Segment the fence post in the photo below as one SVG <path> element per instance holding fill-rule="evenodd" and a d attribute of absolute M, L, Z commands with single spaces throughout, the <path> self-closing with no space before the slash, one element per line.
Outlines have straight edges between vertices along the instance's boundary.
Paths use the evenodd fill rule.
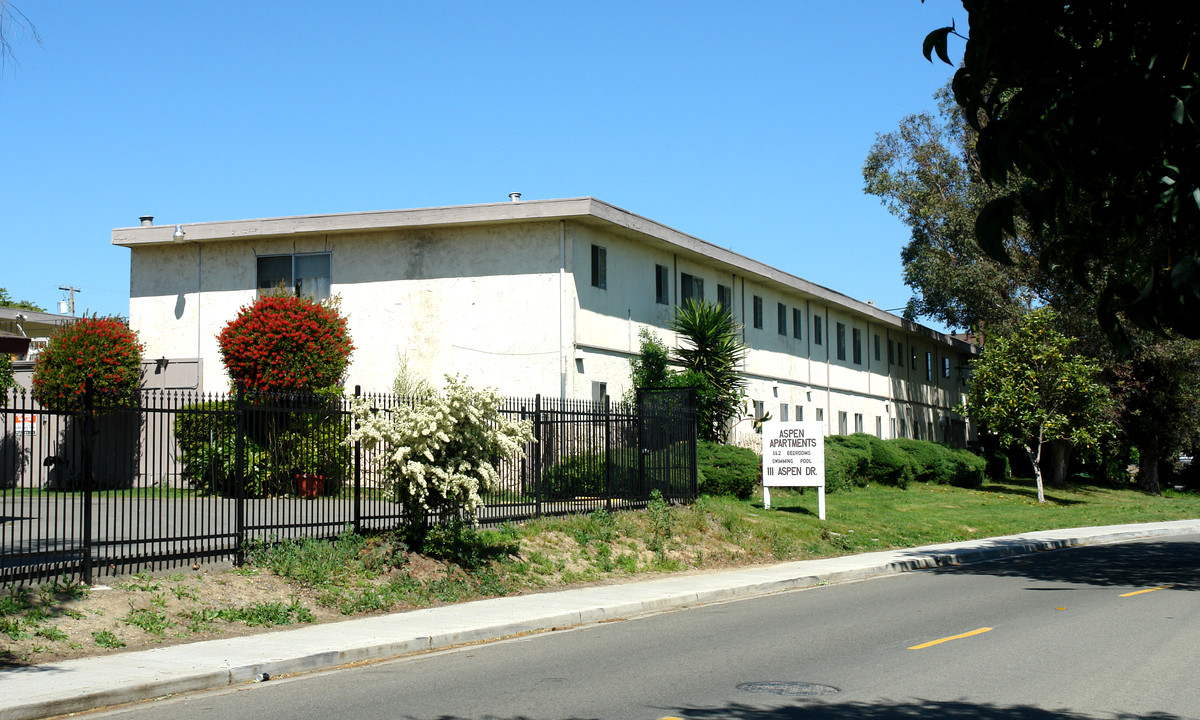
<path fill-rule="evenodd" d="M 535 494 L 535 517 L 540 517 L 542 513 L 542 476 L 543 438 L 542 427 L 541 396 L 539 392 L 535 397 L 534 421 L 533 425 L 536 448 L 535 460 L 533 465 Z"/>
<path fill-rule="evenodd" d="M 236 387 L 235 404 L 234 408 L 235 416 L 235 456 L 234 479 L 236 494 L 236 537 L 235 564 L 241 566 L 245 561 L 245 493 L 244 462 L 245 440 L 246 428 L 245 424 L 244 387 L 242 382 L 238 381 Z"/>
<path fill-rule="evenodd" d="M 611 512 L 612 506 L 613 455 L 611 424 L 611 405 L 609 396 L 606 394 L 604 398 L 604 422 L 605 444 L 605 510 Z"/>
<path fill-rule="evenodd" d="M 354 443 L 354 486 L 353 517 L 354 533 L 361 534 L 361 442 L 357 438 Z M 354 396 L 356 400 L 361 398 L 361 385 L 355 385 Z M 352 415 L 353 428 L 358 429 L 357 418 Z"/>
<path fill-rule="evenodd" d="M 82 581 L 91 586 L 93 579 L 93 560 L 92 556 L 93 544 L 93 525 L 92 521 L 93 495 L 92 479 L 93 471 L 92 447 L 94 426 L 94 386 L 92 377 L 85 381 L 83 416 L 83 437 L 81 479 L 84 489 L 82 521 L 82 564 L 81 571 Z"/>

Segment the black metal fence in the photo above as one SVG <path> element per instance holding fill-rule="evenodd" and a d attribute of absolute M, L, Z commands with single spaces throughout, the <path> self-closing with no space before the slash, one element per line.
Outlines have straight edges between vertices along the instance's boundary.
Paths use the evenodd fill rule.
<path fill-rule="evenodd" d="M 372 452 L 345 441 L 353 421 L 349 397 L 271 394 L 251 397 L 150 391 L 141 393 L 136 404 L 104 413 L 64 414 L 41 407 L 27 394 L 10 391 L 0 419 L 0 585 L 72 576 L 90 583 L 95 576 L 192 565 L 215 559 L 239 560 L 248 542 L 301 537 L 332 537 L 345 530 L 380 531 L 401 528 L 409 521 L 391 493 L 380 463 L 386 448 Z M 501 407 L 502 416 L 529 421 L 534 438 L 520 459 L 499 461 L 500 487 L 485 497 L 479 523 L 494 524 L 546 515 L 642 507 L 654 489 L 671 499 L 690 499 L 697 494 L 695 402 L 694 390 L 644 392 L 633 405 L 541 398 L 508 398 Z M 387 395 L 366 395 L 372 406 L 384 412 L 407 400 Z"/>

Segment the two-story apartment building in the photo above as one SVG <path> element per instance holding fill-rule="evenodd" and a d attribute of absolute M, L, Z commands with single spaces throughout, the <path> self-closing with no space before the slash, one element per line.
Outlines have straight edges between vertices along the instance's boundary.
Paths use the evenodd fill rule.
<path fill-rule="evenodd" d="M 394 379 L 399 353 L 407 354 L 409 365 L 434 380 L 456 372 L 508 395 L 545 395 L 581 398 L 619 397 L 630 385 L 629 359 L 639 351 L 639 330 L 650 327 L 670 346 L 677 339 L 666 329 L 675 307 L 691 297 L 722 303 L 744 327 L 748 408 L 782 420 L 822 420 L 831 434 L 852 432 L 965 441 L 969 428 L 952 410 L 963 399 L 965 368 L 974 347 L 805 280 L 591 197 L 417 209 L 167 225 L 144 218 L 141 226 L 112 230 L 112 243 L 131 250 L 130 322 L 146 346 L 146 358 L 195 368 L 194 386 L 215 392 L 229 385 L 219 359 L 216 335 L 260 290 L 280 285 L 320 298 L 338 296 L 356 347 L 347 383 L 385 391 Z"/>

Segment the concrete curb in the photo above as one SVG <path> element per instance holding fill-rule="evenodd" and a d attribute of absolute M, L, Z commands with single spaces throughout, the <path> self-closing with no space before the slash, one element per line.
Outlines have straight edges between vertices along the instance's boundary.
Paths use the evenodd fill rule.
<path fill-rule="evenodd" d="M 1200 519 L 1159 523 L 1046 531 L 973 541 L 658 579 L 648 581 L 493 599 L 236 638 L 209 641 L 5 671 L 0 678 L 0 720 L 28 720 L 132 702 L 173 694 L 250 682 L 263 673 L 273 676 L 313 671 L 541 631 L 545 631 L 828 584 L 856 581 L 908 572 L 1064 548 L 1184 534 L 1200 534 Z"/>

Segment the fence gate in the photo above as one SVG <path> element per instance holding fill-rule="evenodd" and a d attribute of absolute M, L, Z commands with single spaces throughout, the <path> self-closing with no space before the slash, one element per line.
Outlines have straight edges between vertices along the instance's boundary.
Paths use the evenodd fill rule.
<path fill-rule="evenodd" d="M 697 463 L 696 388 L 677 389 L 638 389 L 637 405 L 639 448 L 639 473 L 646 493 L 658 489 L 665 498 L 685 499 L 695 497 L 698 491 Z"/>

